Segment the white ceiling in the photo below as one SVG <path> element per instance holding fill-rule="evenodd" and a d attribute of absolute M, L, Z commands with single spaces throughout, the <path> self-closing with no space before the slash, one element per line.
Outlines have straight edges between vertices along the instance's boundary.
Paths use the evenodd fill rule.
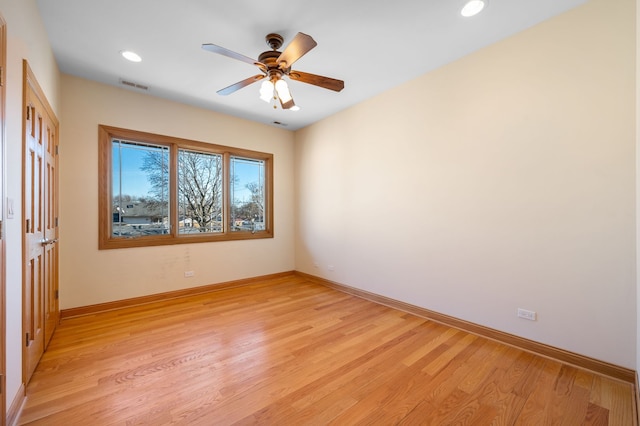
<path fill-rule="evenodd" d="M 112 85 L 122 87 L 121 79 L 148 86 L 148 94 L 268 124 L 279 121 L 292 131 L 301 128 L 569 9 L 581 4 L 587 0 L 490 0 L 481 14 L 471 18 L 463 18 L 459 12 L 465 0 L 267 0 L 36 0 L 61 72 Z M 259 82 L 227 96 L 219 96 L 216 91 L 258 73 L 258 69 L 252 65 L 201 49 L 202 43 L 213 43 L 252 58 L 269 49 L 264 40 L 265 35 L 273 31 L 285 37 L 283 49 L 298 31 L 312 36 L 318 45 L 294 64 L 293 69 L 344 80 L 346 89 L 338 93 L 299 82 L 288 82 L 299 111 L 275 109 L 259 99 Z M 144 59 L 139 63 L 128 62 L 119 55 L 121 50 L 134 50 Z"/>

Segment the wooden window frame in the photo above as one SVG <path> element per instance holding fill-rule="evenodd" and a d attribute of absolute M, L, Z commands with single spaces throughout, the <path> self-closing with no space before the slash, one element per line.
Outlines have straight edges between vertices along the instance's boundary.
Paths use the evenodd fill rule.
<path fill-rule="evenodd" d="M 166 245 L 273 238 L 273 154 L 266 153 L 150 133 L 102 125 L 98 125 L 98 168 L 99 250 Z M 142 236 L 129 238 L 113 237 L 111 228 L 112 222 L 112 139 L 120 139 L 169 147 L 170 157 L 169 184 L 170 234 Z M 177 192 L 177 160 L 178 150 L 182 148 L 223 155 L 223 227 L 220 233 L 180 234 L 178 225 Z M 265 211 L 264 230 L 250 231 L 231 231 L 229 220 L 231 212 L 229 163 L 231 156 L 264 161 L 265 181 L 264 185 Z"/>

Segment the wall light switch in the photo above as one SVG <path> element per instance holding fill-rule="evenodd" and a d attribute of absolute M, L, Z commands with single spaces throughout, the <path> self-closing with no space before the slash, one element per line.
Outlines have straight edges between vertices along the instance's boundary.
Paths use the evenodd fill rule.
<path fill-rule="evenodd" d="M 7 219 L 13 219 L 14 217 L 14 200 L 10 198 L 7 198 Z"/>

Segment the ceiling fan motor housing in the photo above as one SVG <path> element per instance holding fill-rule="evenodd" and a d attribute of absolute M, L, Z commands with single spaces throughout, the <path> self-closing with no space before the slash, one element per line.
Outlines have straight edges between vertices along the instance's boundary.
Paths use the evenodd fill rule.
<path fill-rule="evenodd" d="M 260 54 L 258 58 L 259 61 L 264 64 L 268 67 L 276 66 L 277 68 L 277 59 L 280 57 L 281 53 L 277 51 L 273 50 L 269 51 L 266 51 Z"/>
<path fill-rule="evenodd" d="M 280 78 L 283 74 L 288 76 L 290 69 L 288 68 L 285 69 L 281 68 L 281 64 L 277 61 L 281 54 L 281 52 L 274 50 L 270 51 L 266 51 L 260 54 L 258 58 L 260 62 L 266 66 L 266 70 L 264 70 L 269 78 L 272 79 L 275 77 Z"/>

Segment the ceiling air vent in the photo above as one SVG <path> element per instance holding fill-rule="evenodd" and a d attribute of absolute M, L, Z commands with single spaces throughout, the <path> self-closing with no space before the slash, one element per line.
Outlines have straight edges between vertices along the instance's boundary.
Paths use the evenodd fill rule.
<path fill-rule="evenodd" d="M 279 121 L 274 121 L 271 123 L 279 126 L 283 126 L 284 127 L 288 125 L 285 123 L 283 123 Z"/>
<path fill-rule="evenodd" d="M 150 90 L 148 86 L 137 83 L 122 79 L 120 79 L 120 83 L 123 85 L 137 89 L 146 91 Z"/>

